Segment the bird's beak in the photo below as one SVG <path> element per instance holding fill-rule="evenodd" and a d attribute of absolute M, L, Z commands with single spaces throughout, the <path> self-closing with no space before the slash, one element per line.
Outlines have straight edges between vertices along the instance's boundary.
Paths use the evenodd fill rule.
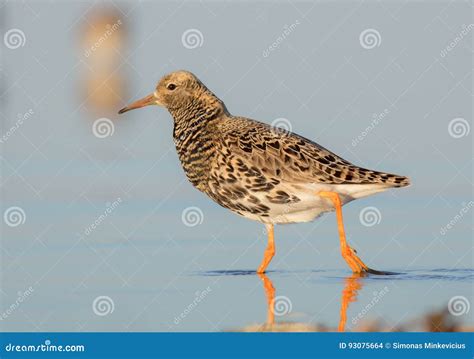
<path fill-rule="evenodd" d="M 119 114 L 125 113 L 125 112 L 136 109 L 151 105 L 161 105 L 153 93 L 141 99 L 136 101 L 125 107 L 121 109 L 118 113 Z"/>

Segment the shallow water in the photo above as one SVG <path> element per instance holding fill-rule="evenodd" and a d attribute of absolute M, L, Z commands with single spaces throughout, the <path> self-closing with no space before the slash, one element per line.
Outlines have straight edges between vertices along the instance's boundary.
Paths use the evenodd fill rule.
<path fill-rule="evenodd" d="M 358 324 L 369 323 L 375 320 L 385 326 L 385 330 L 393 330 L 409 321 L 407 331 L 417 328 L 414 323 L 409 323 L 419 314 L 436 308 L 436 303 L 440 303 L 437 309 L 444 310 L 444 298 L 449 299 L 443 292 L 454 290 L 462 293 L 471 291 L 474 271 L 467 269 L 435 269 L 433 270 L 424 270 L 394 271 L 386 275 L 348 275 L 340 271 L 269 271 L 267 275 L 259 276 L 262 281 L 262 290 L 269 304 L 273 302 L 273 313 L 272 324 L 288 322 L 311 325 L 322 325 L 331 330 L 338 327 L 342 330 L 357 330 Z M 253 271 L 242 270 L 222 271 L 197 272 L 197 275 L 217 277 L 256 276 Z M 298 293 L 287 290 L 283 292 L 278 289 L 293 286 L 289 281 L 297 279 L 302 280 L 308 290 Z M 412 288 L 416 284 L 418 296 L 407 301 L 401 299 L 405 293 L 415 293 Z M 267 305 L 267 316 L 271 315 L 272 305 Z M 246 322 L 262 324 L 256 318 L 253 322 L 249 317 Z M 299 310 L 293 307 L 293 301 L 300 304 Z M 338 288 L 341 295 L 330 296 Z M 275 293 L 269 293 L 267 286 L 271 286 Z M 342 324 L 343 315 L 350 319 Z M 339 304 L 338 310 L 330 309 L 335 307 L 335 303 Z M 448 282 L 457 282 L 456 286 Z M 325 298 L 330 298 L 327 302 Z"/>
<path fill-rule="evenodd" d="M 395 274 L 358 276 L 345 269 L 333 270 L 322 269 L 306 270 L 271 270 L 265 275 L 257 275 L 252 268 L 220 269 L 202 269 L 198 258 L 187 262 L 190 252 L 177 244 L 169 243 L 154 250 L 142 244 L 124 245 L 123 250 L 108 246 L 91 249 L 90 245 L 79 239 L 71 254 L 46 276 L 42 276 L 32 285 L 34 290 L 9 317 L 0 322 L 5 330 L 170 331 L 203 331 L 260 330 L 258 326 L 291 322 L 303 326 L 305 331 L 310 326 L 332 330 L 357 330 L 365 324 L 376 321 L 386 330 L 418 330 L 417 319 L 428 312 L 445 309 L 450 299 L 455 295 L 472 298 L 473 270 L 444 268 L 407 270 L 388 268 Z M 5 303 L 14 303 L 16 291 L 7 288 L 18 287 L 18 283 L 9 282 L 7 277 L 3 288 Z M 474 317 L 472 312 L 450 318 L 462 324 L 472 325 Z M 89 256 L 97 256 L 95 264 L 78 271 L 78 267 Z M 142 267 L 135 269 L 137 251 L 144 251 Z M 41 260 L 43 253 L 36 257 L 31 253 L 23 258 L 30 262 Z M 94 302 L 105 295 L 101 310 Z M 105 311 L 106 315 L 97 315 L 96 310 Z M 123 268 L 134 269 L 127 273 Z M 153 263 L 145 258 L 154 258 Z M 64 254 L 64 249 L 57 248 Z"/>
<path fill-rule="evenodd" d="M 159 176 L 143 180 L 133 196 L 128 197 L 114 187 L 118 182 L 115 176 L 100 178 L 79 197 L 72 193 L 67 201 L 54 198 L 63 184 L 42 193 L 43 198 L 7 202 L 19 204 L 25 209 L 26 221 L 20 227 L 3 227 L 1 302 L 3 314 L 17 301 L 19 294 L 31 287 L 35 290 L 0 322 L 1 329 L 11 331 L 49 330 L 55 331 L 212 331 L 255 329 L 266 323 L 292 322 L 326 327 L 330 330 L 357 330 L 366 324 L 377 320 L 386 331 L 410 323 L 402 330 L 416 330 L 420 326 L 413 323 L 428 312 L 445 309 L 452 298 L 462 296 L 471 304 L 473 296 L 473 277 L 470 223 L 467 217 L 444 236 L 436 235 L 441 223 L 449 222 L 452 210 L 437 199 L 431 201 L 435 210 L 422 210 L 429 199 L 412 192 L 396 192 L 400 197 L 392 201 L 389 193 L 353 203 L 344 208 L 348 241 L 371 268 L 396 273 L 355 278 L 341 257 L 334 214 L 328 214 L 311 223 L 275 227 L 276 254 L 264 279 L 254 273 L 262 258 L 266 243 L 263 226 L 226 212 L 190 187 L 177 167 L 172 173 L 177 177 L 176 186 L 164 181 L 156 191 L 145 192 Z M 359 211 L 368 203 L 380 209 L 384 219 L 376 226 L 366 227 L 359 220 Z M 184 209 L 198 206 L 202 214 L 196 225 L 188 226 L 183 221 Z M 93 231 L 86 231 L 120 195 L 123 200 Z M 72 173 L 62 177 L 72 192 L 85 188 Z M 22 182 L 9 182 L 10 191 L 4 195 L 22 198 Z M 450 319 L 472 327 L 474 310 Z M 118 163 L 121 174 L 128 173 L 127 163 Z M 410 218 L 438 218 L 437 223 Z M 122 177 L 119 185 L 128 188 L 127 180 Z M 279 312 L 270 310 L 272 301 Z"/>

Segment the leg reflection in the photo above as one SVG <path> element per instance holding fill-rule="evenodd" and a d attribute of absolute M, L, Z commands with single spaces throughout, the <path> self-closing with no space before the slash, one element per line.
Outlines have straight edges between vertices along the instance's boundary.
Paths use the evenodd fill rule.
<path fill-rule="evenodd" d="M 263 283 L 264 288 L 266 297 L 267 299 L 267 325 L 273 325 L 274 323 L 274 311 L 273 306 L 274 308 L 275 289 L 272 282 L 266 275 L 262 273 L 258 273 L 259 276 Z"/>
<path fill-rule="evenodd" d="M 367 275 L 364 273 L 354 273 L 345 279 L 345 286 L 342 292 L 342 296 L 340 314 L 340 318 L 339 322 L 338 331 L 344 331 L 347 318 L 347 310 L 349 303 L 357 301 L 357 296 L 358 292 L 362 287 L 362 281 L 359 279 Z"/>
<path fill-rule="evenodd" d="M 363 288 L 363 283 L 360 279 L 368 275 L 365 273 L 354 273 L 345 279 L 345 285 L 342 292 L 340 316 L 338 331 L 344 331 L 347 319 L 347 310 L 350 302 L 355 302 L 357 299 L 358 291 Z M 267 320 L 266 325 L 271 327 L 275 324 L 274 315 L 274 309 L 275 289 L 271 280 L 263 273 L 258 273 L 258 275 L 262 281 L 267 301 Z"/>

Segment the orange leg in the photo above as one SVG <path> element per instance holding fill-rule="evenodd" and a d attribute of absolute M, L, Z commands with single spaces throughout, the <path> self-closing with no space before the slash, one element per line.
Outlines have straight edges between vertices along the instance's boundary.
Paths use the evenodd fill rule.
<path fill-rule="evenodd" d="M 266 224 L 266 227 L 268 235 L 268 244 L 266 249 L 264 253 L 264 257 L 262 262 L 257 271 L 257 273 L 262 274 L 263 272 L 264 274 L 267 267 L 271 261 L 275 253 L 274 236 L 274 228 L 273 224 Z"/>
<path fill-rule="evenodd" d="M 318 193 L 319 196 L 330 199 L 335 207 L 339 233 L 341 250 L 342 255 L 345 260 L 354 273 L 371 272 L 376 272 L 367 267 L 363 261 L 357 256 L 355 250 L 350 247 L 347 243 L 345 233 L 343 222 L 342 210 L 342 206 L 340 198 L 338 194 L 334 192 L 322 191 Z"/>
<path fill-rule="evenodd" d="M 269 325 L 273 325 L 274 323 L 274 312 L 273 305 L 274 307 L 275 289 L 271 280 L 264 274 L 263 273 L 259 273 L 258 275 L 263 282 L 265 293 L 267 300 L 267 324 Z"/>

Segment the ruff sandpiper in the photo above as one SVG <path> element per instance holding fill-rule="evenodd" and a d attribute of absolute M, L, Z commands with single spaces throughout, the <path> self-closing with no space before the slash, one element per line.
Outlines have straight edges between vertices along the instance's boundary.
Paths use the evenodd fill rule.
<path fill-rule="evenodd" d="M 356 166 L 314 142 L 301 136 L 252 119 L 231 115 L 222 101 L 215 95 L 193 74 L 187 71 L 176 71 L 162 77 L 153 93 L 120 110 L 119 114 L 149 105 L 157 105 L 165 107 L 174 119 L 173 137 L 177 152 L 186 176 L 195 188 L 203 192 L 220 205 L 244 217 L 262 222 L 266 226 L 268 241 L 263 260 L 256 272 L 263 274 L 275 254 L 274 225 L 312 221 L 325 212 L 335 211 L 337 220 L 342 256 L 354 273 L 368 272 L 378 274 L 382 273 L 369 268 L 347 243 L 343 223 L 342 206 L 354 200 L 396 187 L 409 186 L 409 179 L 403 176 L 375 171 Z"/>

